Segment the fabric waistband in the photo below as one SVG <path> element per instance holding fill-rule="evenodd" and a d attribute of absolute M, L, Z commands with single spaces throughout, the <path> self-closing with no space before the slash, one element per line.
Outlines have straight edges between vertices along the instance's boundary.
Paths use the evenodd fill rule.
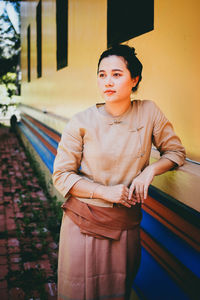
<path fill-rule="evenodd" d="M 122 230 L 131 229 L 136 228 L 140 224 L 142 217 L 141 209 L 141 205 L 137 204 L 131 207 L 131 208 L 115 206 L 111 207 L 101 207 L 94 205 L 88 204 L 80 201 L 74 197 L 70 197 L 65 203 L 63 203 L 62 207 L 66 214 L 70 217 L 72 221 L 80 227 L 80 232 L 102 239 L 108 238 L 109 239 L 119 240 Z"/>

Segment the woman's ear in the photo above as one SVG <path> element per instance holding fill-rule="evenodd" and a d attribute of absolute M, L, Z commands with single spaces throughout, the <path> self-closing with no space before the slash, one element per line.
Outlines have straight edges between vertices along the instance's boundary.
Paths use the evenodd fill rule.
<path fill-rule="evenodd" d="M 139 80 L 139 76 L 134 77 L 132 80 L 133 86 L 134 88 L 137 84 Z"/>

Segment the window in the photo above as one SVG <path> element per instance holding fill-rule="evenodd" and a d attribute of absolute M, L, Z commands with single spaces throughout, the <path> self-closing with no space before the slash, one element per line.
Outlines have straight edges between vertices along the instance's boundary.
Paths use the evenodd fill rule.
<path fill-rule="evenodd" d="M 31 54 L 31 47 L 30 32 L 30 24 L 27 29 L 27 81 L 30 82 L 31 80 L 31 58 L 30 60 L 31 56 L 30 58 Z"/>
<path fill-rule="evenodd" d="M 107 32 L 107 39 L 108 47 L 112 46 L 128 40 L 135 37 L 150 31 L 153 30 L 154 18 L 154 0 L 123 0 L 125 1 L 117 0 L 108 0 L 107 5 L 108 6 L 107 13 L 107 25 L 108 23 Z"/>
<path fill-rule="evenodd" d="M 67 62 L 68 34 L 68 0 L 56 0 L 56 15 L 57 35 L 57 70 L 58 70 L 66 66 L 67 66 Z"/>
<path fill-rule="evenodd" d="M 37 76 L 38 78 L 42 76 L 42 13 L 41 15 L 42 9 L 41 4 L 41 0 L 40 0 L 37 6 L 36 11 L 36 23 L 37 41 Z"/>

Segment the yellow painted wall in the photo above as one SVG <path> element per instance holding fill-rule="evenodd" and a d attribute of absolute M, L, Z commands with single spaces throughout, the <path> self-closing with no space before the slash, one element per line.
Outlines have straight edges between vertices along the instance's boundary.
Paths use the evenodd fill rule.
<path fill-rule="evenodd" d="M 200 81 L 200 8 L 200 0 L 194 0 L 189 1 L 185 0 L 157 0 L 155 3 L 155 8 L 154 31 L 134 39 L 128 42 L 129 45 L 134 45 L 144 65 L 143 81 L 138 93 L 138 97 L 155 100 L 173 124 L 176 130 L 187 150 L 187 157 L 200 161 L 200 97 L 199 93 Z"/>
<path fill-rule="evenodd" d="M 36 31 L 35 16 L 37 1 L 21 2 L 22 10 L 22 76 L 23 80 L 22 91 L 23 103 L 42 109 L 46 109 L 59 115 L 70 117 L 75 113 L 101 100 L 96 86 L 96 67 L 99 55 L 106 48 L 107 34 L 107 0 L 69 0 L 69 34 L 68 67 L 56 72 L 56 23 L 55 0 L 42 0 L 42 78 L 36 79 Z M 200 49 L 200 31 L 199 20 L 200 2 L 196 0 L 155 0 L 155 11 L 154 30 L 141 36 L 125 42 L 134 46 L 144 66 L 143 78 L 139 90 L 135 96 L 137 98 L 154 100 L 161 108 L 174 125 L 176 131 L 186 148 L 188 157 L 200 161 L 200 140 L 199 136 L 200 124 L 199 114 L 200 110 L 200 103 L 198 89 L 200 85 L 200 61 L 199 57 Z M 29 23 L 31 24 L 31 83 L 27 82 L 26 30 Z"/>
<path fill-rule="evenodd" d="M 22 93 L 23 103 L 42 109 L 46 108 L 47 110 L 67 117 L 71 117 L 76 112 L 96 103 L 98 96 L 96 81 L 96 71 L 97 59 L 100 54 L 106 47 L 107 40 L 106 33 L 107 11 L 107 0 L 69 0 L 69 25 L 68 66 L 56 72 L 56 12 L 55 1 L 51 0 L 44 0 L 42 3 L 42 36 L 43 40 L 42 45 L 42 78 L 37 79 L 36 70 L 36 31 L 31 31 L 32 36 L 31 53 L 31 82 L 27 83 L 27 77 L 26 70 L 27 66 L 26 45 L 26 29 L 29 23 L 35 28 L 35 16 L 37 1 L 28 3 L 22 3 L 22 53 L 22 74 L 23 78 Z"/>

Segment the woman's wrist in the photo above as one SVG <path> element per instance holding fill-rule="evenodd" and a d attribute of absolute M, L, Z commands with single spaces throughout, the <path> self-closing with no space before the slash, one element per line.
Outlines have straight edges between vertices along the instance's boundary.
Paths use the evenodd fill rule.
<path fill-rule="evenodd" d="M 93 197 L 94 198 L 104 199 L 105 192 L 105 188 L 107 188 L 103 185 L 97 184 L 97 185 L 94 190 Z"/>
<path fill-rule="evenodd" d="M 172 169 L 175 165 L 176 164 L 168 159 L 164 158 L 160 158 L 159 160 L 153 163 L 146 168 L 148 168 L 151 173 L 152 171 L 153 176 L 156 176 L 161 174 L 171 169 Z"/>
<path fill-rule="evenodd" d="M 155 163 L 150 164 L 152 165 L 147 166 L 144 170 L 145 170 L 152 174 L 153 177 L 157 175 L 156 172 L 156 167 Z"/>

